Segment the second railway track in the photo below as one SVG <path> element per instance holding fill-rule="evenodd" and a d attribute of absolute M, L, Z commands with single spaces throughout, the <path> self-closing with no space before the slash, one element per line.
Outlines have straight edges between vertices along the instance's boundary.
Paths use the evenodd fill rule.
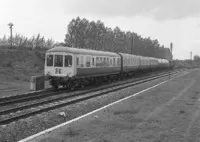
<path fill-rule="evenodd" d="M 31 102 L 31 98 L 36 97 L 38 100 L 40 97 L 32 95 L 30 98 L 26 97 L 21 99 L 21 100 L 25 100 L 24 101 L 20 101 L 20 99 L 17 99 L 10 100 L 10 102 L 21 103 L 29 100 L 30 102 L 30 103 L 21 105 L 17 105 L 8 109 L 2 110 L 0 112 L 0 125 L 4 125 L 18 120 L 21 119 L 38 114 L 61 107 L 76 103 L 82 101 L 109 93 L 139 84 L 143 83 L 160 78 L 164 77 L 169 75 L 169 73 L 161 73 L 158 75 L 151 76 L 149 77 L 145 77 L 138 79 L 136 79 L 133 83 L 133 80 L 129 80 L 125 82 L 113 84 L 110 84 L 105 87 L 98 87 L 97 89 L 85 90 L 74 93 L 70 92 L 71 94 L 65 95 L 67 94 L 61 95 L 59 95 L 54 98 L 50 98 L 46 100 Z M 9 105 L 8 101 L 1 101 L 0 99 L 0 107 L 2 103 L 3 106 Z M 173 71 L 175 72 L 171 72 L 171 74 L 174 74 L 181 71 Z M 46 96 L 48 96 L 48 93 L 57 93 L 55 92 L 46 92 Z M 61 91 L 60 93 L 64 93 L 64 90 L 63 92 Z"/>

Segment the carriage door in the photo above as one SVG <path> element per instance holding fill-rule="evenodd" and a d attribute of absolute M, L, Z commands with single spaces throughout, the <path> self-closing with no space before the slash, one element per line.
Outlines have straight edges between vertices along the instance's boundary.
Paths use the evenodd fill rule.
<path fill-rule="evenodd" d="M 67 54 L 69 53 L 65 54 L 64 55 L 64 71 L 65 75 L 70 77 L 74 76 L 74 58 L 73 54 Z"/>

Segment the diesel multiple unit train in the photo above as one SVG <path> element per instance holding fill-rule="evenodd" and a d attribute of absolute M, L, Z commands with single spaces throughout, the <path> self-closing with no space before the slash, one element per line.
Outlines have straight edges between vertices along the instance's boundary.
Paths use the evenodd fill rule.
<path fill-rule="evenodd" d="M 46 52 L 45 65 L 45 74 L 50 80 L 51 85 L 56 88 L 59 86 L 69 87 L 80 86 L 82 87 L 89 83 L 97 83 L 100 81 L 110 81 L 118 79 L 124 76 L 127 76 L 134 73 L 142 71 L 155 70 L 161 68 L 165 68 L 169 66 L 169 61 L 165 59 L 161 59 L 150 57 L 146 57 L 129 54 L 122 53 L 118 53 L 102 51 L 91 50 L 85 49 L 81 49 L 69 47 L 59 47 L 61 46 L 50 49 Z"/>

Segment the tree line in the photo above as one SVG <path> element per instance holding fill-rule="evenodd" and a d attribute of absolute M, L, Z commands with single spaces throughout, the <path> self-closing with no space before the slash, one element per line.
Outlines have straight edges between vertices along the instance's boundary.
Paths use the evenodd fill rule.
<path fill-rule="evenodd" d="M 16 35 L 12 37 L 12 42 L 13 48 L 17 48 L 30 49 L 48 49 L 54 47 L 55 43 L 56 44 L 54 40 L 52 39 L 45 39 L 43 35 L 42 37 L 40 34 L 35 35 L 37 36 L 33 36 L 29 38 L 28 38 L 22 35 L 18 34 L 16 34 Z M 5 35 L 4 34 L 3 38 L 0 38 L 0 47 L 10 47 L 11 39 Z"/>
<path fill-rule="evenodd" d="M 16 34 L 12 39 L 13 47 L 21 48 L 26 49 L 34 49 L 39 50 L 43 49 L 45 50 L 53 47 L 58 45 L 65 46 L 72 46 L 77 48 L 81 48 L 97 50 L 106 51 L 116 52 L 120 52 L 138 55 L 152 57 L 169 59 L 173 59 L 169 48 L 164 48 L 164 46 L 159 44 L 157 39 L 153 40 L 149 37 L 145 39 L 136 33 L 129 31 L 122 31 L 118 26 L 113 29 L 105 26 L 104 23 L 99 20 L 95 22 L 96 21 L 90 21 L 84 18 L 77 17 L 77 18 L 71 20 L 67 28 L 67 32 L 63 43 L 57 43 L 52 39 L 46 39 L 39 34 L 35 36 L 28 38 L 20 34 Z M 4 34 L 3 38 L 0 38 L 0 47 L 4 46 L 9 47 L 11 42 L 10 37 L 6 37 Z"/>
<path fill-rule="evenodd" d="M 200 63 L 200 56 L 199 55 L 195 55 L 193 58 L 194 61 Z"/>
<path fill-rule="evenodd" d="M 84 18 L 77 17 L 77 18 L 70 20 L 72 21 L 68 24 L 67 33 L 65 36 L 65 40 L 64 41 L 66 46 L 72 46 L 78 48 L 83 48 L 90 49 L 107 51 L 116 52 L 120 52 L 138 55 L 151 57 L 162 58 L 171 59 L 172 57 L 171 53 L 169 49 L 170 48 L 164 48 L 164 46 L 160 45 L 157 39 L 153 41 L 150 37 L 146 38 L 141 37 L 141 36 L 136 33 L 129 31 L 123 31 L 118 27 L 117 27 L 113 29 L 105 26 L 104 23 L 99 20 L 97 22 L 93 21 L 90 21 Z"/>

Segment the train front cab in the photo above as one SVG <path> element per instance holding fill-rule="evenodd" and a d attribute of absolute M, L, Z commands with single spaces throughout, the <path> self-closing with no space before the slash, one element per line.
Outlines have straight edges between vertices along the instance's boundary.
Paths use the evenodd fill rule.
<path fill-rule="evenodd" d="M 75 69 L 75 57 L 74 55 L 70 53 L 60 52 L 48 52 L 46 53 L 45 68 L 45 75 L 49 77 L 50 80 L 51 78 L 51 85 L 56 86 L 64 79 L 66 79 L 70 77 L 74 76 L 75 72 L 74 67 Z"/>

